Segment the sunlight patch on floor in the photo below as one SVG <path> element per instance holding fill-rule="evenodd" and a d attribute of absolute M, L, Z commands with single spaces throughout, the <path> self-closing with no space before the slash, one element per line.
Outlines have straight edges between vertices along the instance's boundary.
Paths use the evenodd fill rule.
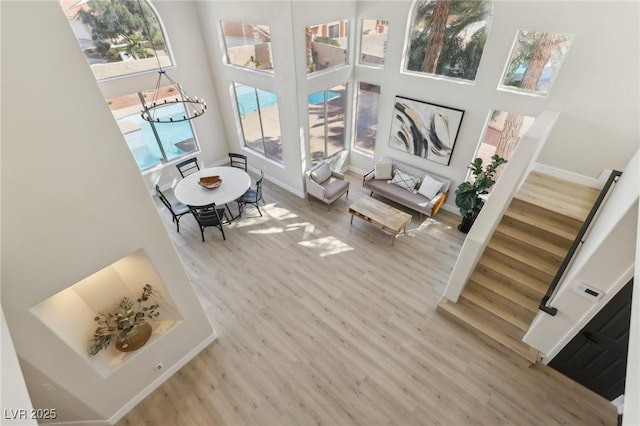
<path fill-rule="evenodd" d="M 253 234 L 275 234 L 284 232 L 284 228 L 280 227 L 269 227 L 271 228 L 260 229 L 248 231 L 248 233 Z"/>
<path fill-rule="evenodd" d="M 298 217 L 297 215 L 289 210 L 284 208 L 278 207 L 274 204 L 268 204 L 264 207 L 260 207 L 264 215 L 266 211 L 266 215 L 273 219 L 278 220 L 290 219 Z"/>
<path fill-rule="evenodd" d="M 354 250 L 353 247 L 346 244 L 334 237 L 325 237 L 317 239 L 299 242 L 298 244 L 304 247 L 310 248 L 318 252 L 319 252 L 318 256 L 323 257 L 348 251 Z"/>
<path fill-rule="evenodd" d="M 304 240 L 310 239 L 320 232 L 316 230 L 316 226 L 308 222 L 301 222 L 303 223 L 288 224 L 286 228 L 287 231 L 294 231 L 302 229 L 304 230 L 303 239 Z"/>

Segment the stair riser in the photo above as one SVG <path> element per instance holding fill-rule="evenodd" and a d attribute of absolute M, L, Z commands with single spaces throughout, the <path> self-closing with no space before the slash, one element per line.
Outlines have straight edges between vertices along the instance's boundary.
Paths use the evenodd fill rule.
<path fill-rule="evenodd" d="M 527 265 L 527 267 L 544 274 L 554 276 L 560 266 L 562 259 L 547 253 L 543 252 L 525 244 L 505 238 L 499 234 L 495 234 L 489 243 L 488 248 L 500 253 L 506 258 Z M 522 269 L 520 266 L 518 269 Z"/>
<path fill-rule="evenodd" d="M 488 328 L 480 323 L 477 323 L 477 318 L 481 317 L 485 314 L 481 312 L 476 313 L 478 308 L 470 305 L 462 297 L 456 305 L 449 302 L 445 302 L 438 305 L 438 311 L 445 315 L 493 346 L 509 354 L 515 355 L 513 359 L 526 360 L 528 366 L 536 360 L 537 353 L 534 349 L 529 347 L 521 341 L 523 333 L 514 327 L 510 326 L 512 330 L 506 333 L 509 337 L 498 338 L 497 331 L 491 327 Z M 459 309 L 466 313 L 467 318 L 457 313 Z M 469 316 L 474 319 L 470 322 Z"/>
<path fill-rule="evenodd" d="M 504 234 L 508 234 L 507 227 L 513 227 L 530 236 L 535 236 L 535 239 L 531 238 L 532 242 L 538 239 L 554 246 L 552 252 L 557 254 L 562 253 L 562 258 L 567 253 L 573 241 L 573 240 L 537 227 L 509 216 L 503 216 L 496 232 L 500 232 Z M 539 247 L 544 250 L 547 251 L 544 247 Z"/>
<path fill-rule="evenodd" d="M 570 236 L 576 236 L 583 222 L 570 218 L 519 199 L 514 198 L 510 204 L 509 208 L 523 217 L 535 223 L 541 222 L 541 228 L 561 235 L 566 234 Z M 575 237 L 569 237 L 572 241 Z"/>
<path fill-rule="evenodd" d="M 518 306 L 526 311 L 537 313 L 538 309 L 538 305 L 542 295 L 532 290 L 528 287 L 508 279 L 488 268 L 482 264 L 478 264 L 475 270 L 469 279 L 500 297 Z"/>
<path fill-rule="evenodd" d="M 493 258 L 494 254 L 493 251 L 485 251 L 478 264 L 483 266 L 490 270 L 495 274 L 499 276 L 503 279 L 522 287 L 526 287 L 536 299 L 541 299 L 549 285 L 550 282 L 541 281 L 536 275 L 530 275 L 524 276 L 522 272 L 517 273 L 507 268 L 501 260 L 501 256 L 499 254 L 497 258 Z"/>
<path fill-rule="evenodd" d="M 480 309 L 486 310 L 488 314 L 492 314 L 525 332 L 528 328 L 535 315 L 528 311 L 499 296 L 474 282 L 470 281 L 461 294 L 461 298 L 466 299 L 468 303 L 475 305 Z"/>
<path fill-rule="evenodd" d="M 486 248 L 485 252 L 489 256 L 500 261 L 507 266 L 516 270 L 526 276 L 534 277 L 536 281 L 542 283 L 550 283 L 553 279 L 554 275 L 542 270 L 533 267 L 509 256 L 504 253 L 495 250 L 489 246 Z"/>

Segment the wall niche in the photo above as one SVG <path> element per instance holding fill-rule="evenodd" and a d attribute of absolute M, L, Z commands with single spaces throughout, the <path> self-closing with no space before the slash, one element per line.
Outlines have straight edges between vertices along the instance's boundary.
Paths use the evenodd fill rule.
<path fill-rule="evenodd" d="M 157 340 L 177 326 L 183 319 L 156 270 L 144 249 L 140 249 L 109 265 L 30 308 L 29 311 L 104 377 L 110 375 L 130 359 L 151 346 Z M 154 289 L 153 300 L 159 304 L 160 315 L 149 323 L 153 326 L 153 333 L 146 345 L 135 351 L 125 353 L 116 350 L 114 342 L 94 356 L 88 355 L 87 347 L 97 325 L 94 319 L 100 312 L 111 312 L 115 310 L 116 303 L 124 297 L 134 300 L 139 297 L 145 284 L 150 284 Z"/>

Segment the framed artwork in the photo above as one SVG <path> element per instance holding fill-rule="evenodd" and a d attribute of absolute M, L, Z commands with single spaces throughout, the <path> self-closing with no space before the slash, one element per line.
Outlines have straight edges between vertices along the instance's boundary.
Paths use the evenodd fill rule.
<path fill-rule="evenodd" d="M 397 96 L 395 100 L 389 145 L 390 147 L 445 165 L 449 165 L 455 143 L 464 113 L 462 110 Z"/>

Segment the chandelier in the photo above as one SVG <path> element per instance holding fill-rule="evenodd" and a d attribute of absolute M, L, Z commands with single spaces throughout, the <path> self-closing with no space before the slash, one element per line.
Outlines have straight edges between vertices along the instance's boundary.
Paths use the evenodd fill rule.
<path fill-rule="evenodd" d="M 204 114 L 207 108 L 206 101 L 197 97 L 193 98 L 179 85 L 160 67 L 158 78 L 152 99 L 149 103 L 144 102 L 141 112 L 142 118 L 147 121 L 157 123 L 165 123 L 178 122 L 190 120 Z M 170 88 L 169 91 L 176 94 L 170 98 L 165 97 L 161 99 L 160 97 L 161 89 L 168 85 L 163 83 L 163 78 L 166 79 Z M 183 106 L 176 111 L 172 108 L 167 108 L 171 105 L 178 105 L 179 103 Z M 173 111 L 169 114 L 167 110 Z"/>
<path fill-rule="evenodd" d="M 161 65 L 156 48 L 154 43 L 152 42 L 153 51 L 157 61 L 159 74 L 154 92 L 150 103 L 143 101 L 143 108 L 141 111 L 141 116 L 145 121 L 157 123 L 173 123 L 191 120 L 203 114 L 207 108 L 206 101 L 197 97 L 193 98 L 178 84 L 168 75 Z M 143 10 L 142 5 L 140 0 L 138 0 L 138 4 L 146 29 L 148 40 L 152 40 L 147 17 Z M 160 93 L 165 90 L 173 94 L 171 97 L 163 96 Z M 180 105 L 181 107 L 172 108 L 171 105 Z M 163 78 L 168 82 L 163 84 Z M 164 88 L 168 86 L 168 91 Z"/>

